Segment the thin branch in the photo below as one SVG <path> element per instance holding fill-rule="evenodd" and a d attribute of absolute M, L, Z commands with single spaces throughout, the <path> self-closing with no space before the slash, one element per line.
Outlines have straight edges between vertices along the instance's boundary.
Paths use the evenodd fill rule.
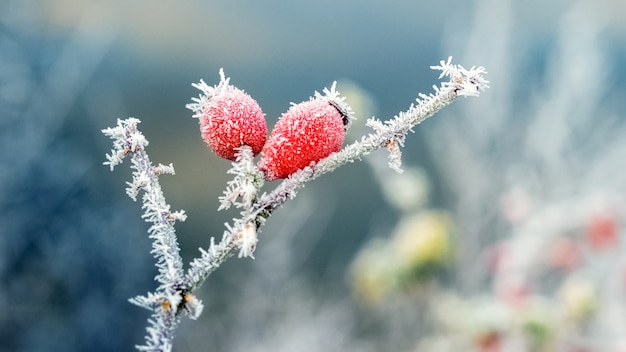
<path fill-rule="evenodd" d="M 140 191 L 144 191 L 142 198 L 142 208 L 145 212 L 142 216 L 146 222 L 152 223 L 148 231 L 153 243 L 151 252 L 157 261 L 158 274 L 154 279 L 160 283 L 155 294 L 150 294 L 146 297 L 137 297 L 129 301 L 153 311 L 153 317 L 147 330 L 146 345 L 136 348 L 147 351 L 168 351 L 179 319 L 175 313 L 181 299 L 180 288 L 183 284 L 184 270 L 174 226 L 175 221 L 183 221 L 187 218 L 183 210 L 172 212 L 164 197 L 158 177 L 162 173 L 175 174 L 172 165 L 167 166 L 163 165 L 153 166 L 145 149 L 148 143 L 142 133 L 137 129 L 138 119 L 129 118 L 125 120 L 119 120 L 116 127 L 101 131 L 114 140 L 111 154 L 107 154 L 107 160 L 104 164 L 110 166 L 112 171 L 116 165 L 121 163 L 125 157 L 130 155 L 133 172 L 133 177 L 126 190 L 129 197 L 135 201 Z"/>

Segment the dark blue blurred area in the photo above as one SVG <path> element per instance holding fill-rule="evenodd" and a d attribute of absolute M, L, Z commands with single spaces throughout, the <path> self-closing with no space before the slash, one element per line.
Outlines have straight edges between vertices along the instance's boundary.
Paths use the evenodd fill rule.
<path fill-rule="evenodd" d="M 0 30 L 0 139 L 3 146 L 0 152 L 1 173 L 0 178 L 0 278 L 1 282 L 0 351 L 113 351 L 126 350 L 142 337 L 145 315 L 131 307 L 126 298 L 151 288 L 154 272 L 141 222 L 137 221 L 139 213 L 134 204 L 111 196 L 111 182 L 96 155 L 102 152 L 92 141 L 101 138 L 99 131 L 84 123 L 85 112 L 80 109 L 84 88 L 92 83 L 103 52 L 86 50 L 70 38 L 47 38 L 34 16 L 4 18 Z M 4 15 L 13 14 L 10 10 L 27 4 L 5 4 L 2 10 Z M 13 24 L 10 20 L 24 21 Z"/>
<path fill-rule="evenodd" d="M 0 3 L 0 252 L 0 351 L 127 351 L 143 340 L 147 312 L 128 303 L 127 298 L 153 290 L 156 271 L 139 206 L 124 195 L 124 183 L 130 174 L 126 163 L 112 173 L 102 163 L 111 143 L 99 130 L 115 125 L 116 118 L 137 117 L 150 144 L 149 149 L 153 162 L 174 163 L 177 176 L 163 176 L 163 188 L 174 209 L 185 208 L 190 220 L 178 226 L 183 255 L 187 261 L 197 255 L 197 247 L 207 245 L 209 234 L 219 237 L 233 213 L 217 213 L 217 199 L 226 182 L 229 164 L 211 154 L 200 139 L 196 121 L 184 106 L 200 93 L 190 86 L 201 79 L 212 85 L 218 80 L 218 69 L 223 66 L 232 83 L 250 93 L 264 109 L 270 127 L 291 102 L 300 102 L 337 80 L 346 79 L 357 83 L 376 98 L 377 114 L 384 119 L 406 109 L 420 92 L 430 92 L 438 74 L 428 68 L 449 55 L 460 56 L 462 52 L 441 52 L 443 37 L 454 38 L 460 22 L 470 24 L 474 2 L 459 4 L 428 2 L 290 2 L 152 1 L 8 1 Z M 328 266 L 347 263 L 359 245 L 373 218 L 384 221 L 395 214 L 380 204 L 380 196 L 364 166 L 352 165 L 309 186 L 327 197 L 335 210 L 303 271 L 315 278 L 331 275 L 330 287 L 342 279 L 342 272 L 329 274 Z M 543 75 L 541 51 L 550 49 L 550 41 L 538 36 L 533 46 L 538 53 L 528 53 L 527 68 L 530 77 Z M 406 162 L 428 166 L 430 156 L 426 153 L 405 153 Z M 425 149 L 419 133 L 408 140 L 409 147 Z M 550 19 L 540 17 L 532 35 L 538 34 Z M 254 263 L 236 263 L 222 269 L 236 271 Z M 549 6 L 548 12 L 556 14 L 563 0 Z M 624 57 L 625 45 L 615 45 L 617 56 Z M 461 62 L 469 66 L 483 62 Z"/>

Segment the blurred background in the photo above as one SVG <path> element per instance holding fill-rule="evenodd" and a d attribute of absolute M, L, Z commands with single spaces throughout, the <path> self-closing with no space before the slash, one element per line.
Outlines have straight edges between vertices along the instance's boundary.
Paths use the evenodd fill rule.
<path fill-rule="evenodd" d="M 281 113 L 336 81 L 359 117 L 347 138 L 348 143 L 369 132 L 363 122 L 372 116 L 385 120 L 408 108 L 420 92 L 430 94 L 439 74 L 428 68 L 451 55 L 456 64 L 487 67 L 491 88 L 478 98 L 461 99 L 415 129 L 403 149 L 404 174 L 388 170 L 384 151 L 312 182 L 273 216 L 263 230 L 254 260 L 230 260 L 208 279 L 197 295 L 207 306 L 199 321 L 182 320 L 173 349 L 183 351 L 626 351 L 626 262 L 623 239 L 626 216 L 626 65 L 626 3 L 621 0 L 538 1 L 480 0 L 458 2 L 342 1 L 149 1 L 3 0 L 0 7 L 0 351 L 128 351 L 142 342 L 149 312 L 128 303 L 127 299 L 154 289 L 154 264 L 140 208 L 123 193 L 131 172 L 123 165 L 111 173 L 102 163 L 112 144 L 99 130 L 115 125 L 117 118 L 137 117 L 150 144 L 148 151 L 154 163 L 173 163 L 177 174 L 160 178 L 172 209 L 185 209 L 189 219 L 176 227 L 186 263 L 214 236 L 219 237 L 235 212 L 217 212 L 217 199 L 227 183 L 229 163 L 212 154 L 199 137 L 198 122 L 184 106 L 200 93 L 190 85 L 203 79 L 210 85 L 219 82 L 218 68 L 261 104 L 271 128 Z M 267 191 L 279 183 L 266 183 Z"/>

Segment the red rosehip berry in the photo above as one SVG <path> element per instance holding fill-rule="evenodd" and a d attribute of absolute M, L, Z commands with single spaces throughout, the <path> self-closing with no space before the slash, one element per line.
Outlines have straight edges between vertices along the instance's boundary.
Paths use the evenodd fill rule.
<path fill-rule="evenodd" d="M 262 156 L 259 162 L 259 169 L 264 172 L 265 179 L 269 181 L 287 177 L 296 171 L 316 162 L 341 149 L 347 129 L 352 118 L 352 111 L 335 89 L 335 82 L 330 89 L 324 89 L 325 96 L 318 93 L 308 101 L 293 105 L 280 117 L 261 152 Z"/>
<path fill-rule="evenodd" d="M 254 155 L 258 154 L 265 143 L 267 135 L 267 128 L 264 114 L 256 101 L 243 91 L 229 84 L 229 78 L 225 78 L 222 68 L 220 74 L 221 79 L 218 85 L 210 87 L 203 81 L 192 85 L 204 93 L 198 98 L 191 98 L 194 102 L 186 106 L 194 112 L 194 117 L 199 119 L 201 134 L 202 138 L 217 155 L 229 160 L 235 160 L 238 147 L 245 145 L 251 146 Z"/>

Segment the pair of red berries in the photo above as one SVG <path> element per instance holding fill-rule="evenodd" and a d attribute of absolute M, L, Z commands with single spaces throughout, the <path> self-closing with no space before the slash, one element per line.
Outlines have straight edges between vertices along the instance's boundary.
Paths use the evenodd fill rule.
<path fill-rule="evenodd" d="M 202 138 L 217 155 L 229 160 L 235 160 L 238 147 L 245 145 L 250 146 L 254 156 L 262 153 L 258 166 L 268 181 L 285 178 L 297 171 L 340 150 L 352 116 L 351 109 L 339 95 L 334 86 L 324 90 L 325 95 L 317 93 L 308 101 L 293 105 L 280 118 L 268 138 L 264 114 L 256 101 L 243 91 L 229 84 L 229 79 L 225 78 L 224 73 L 220 70 L 221 81 L 217 86 L 211 87 L 202 81 L 193 85 L 204 93 L 200 98 L 194 98 L 194 103 L 187 105 L 199 119 Z"/>

